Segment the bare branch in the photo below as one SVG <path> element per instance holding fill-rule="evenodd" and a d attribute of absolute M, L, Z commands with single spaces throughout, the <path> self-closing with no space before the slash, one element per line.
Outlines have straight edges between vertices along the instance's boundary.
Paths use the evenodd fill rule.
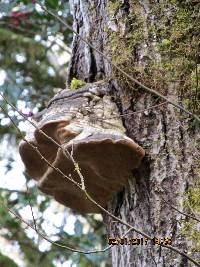
<path fill-rule="evenodd" d="M 136 110 L 138 111 L 129 112 L 127 115 L 126 113 L 121 115 L 111 116 L 105 119 L 103 118 L 96 118 L 101 121 L 105 120 L 110 119 L 121 117 L 127 117 L 125 116 L 129 117 L 134 114 L 143 113 L 152 109 L 154 109 L 161 106 L 168 104 L 168 102 L 166 101 L 164 102 L 163 102 L 159 104 L 152 106 L 151 106 L 147 108 L 142 110 Z"/>
<path fill-rule="evenodd" d="M 171 208 L 175 210 L 179 213 L 187 217 L 197 221 L 198 222 L 200 222 L 200 219 L 194 215 L 191 215 L 179 210 L 178 208 L 170 204 L 168 200 L 167 202 L 161 194 L 161 197 L 165 203 L 171 207 Z M 166 194 L 167 190 L 165 188 L 161 187 L 161 191 L 162 189 Z"/>
<path fill-rule="evenodd" d="M 194 216 L 181 211 L 174 206 L 170 204 L 168 203 L 170 202 L 165 201 L 164 197 L 163 200 L 166 204 L 167 204 L 173 209 L 177 211 L 179 213 L 185 216 L 197 221 L 198 222 L 200 222 L 200 218 L 199 220 L 198 218 Z"/>
<path fill-rule="evenodd" d="M 105 249 L 101 250 L 84 251 L 77 249 L 72 248 L 67 246 L 53 241 L 48 237 L 40 231 L 35 229 L 35 226 L 32 225 L 26 221 L 20 216 L 17 214 L 5 204 L 4 203 L 0 201 L 0 205 L 3 207 L 16 218 L 22 222 L 30 228 L 34 230 L 37 234 L 47 241 L 53 245 L 57 246 L 58 247 L 66 249 L 72 252 L 75 252 L 85 254 L 91 254 L 95 253 L 104 252 L 105 250 Z M 107 250 L 107 247 L 106 249 Z"/>
<path fill-rule="evenodd" d="M 35 231 L 37 231 L 36 222 L 33 211 L 33 208 L 30 200 L 29 195 L 30 194 L 27 182 L 27 179 L 26 181 L 26 185 L 28 200 L 31 211 L 31 213 L 34 225 L 35 229 Z"/>

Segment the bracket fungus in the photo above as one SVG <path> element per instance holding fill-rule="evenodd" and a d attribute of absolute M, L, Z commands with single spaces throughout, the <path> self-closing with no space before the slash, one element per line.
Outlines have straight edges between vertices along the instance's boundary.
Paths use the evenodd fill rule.
<path fill-rule="evenodd" d="M 51 167 L 42 160 L 40 155 L 26 141 L 21 141 L 19 151 L 28 175 L 37 181 L 38 188 L 44 193 L 51 195 L 59 202 L 72 209 L 80 213 L 99 213 L 100 209 L 88 200 L 84 192 L 70 181 L 57 172 L 55 168 L 60 169 L 66 176 L 70 176 L 75 182 L 81 183 L 81 180 L 77 172 L 72 160 L 65 151 L 69 152 L 77 164 L 83 176 L 86 189 L 96 202 L 105 208 L 108 201 L 126 184 L 132 169 L 139 167 L 141 160 L 144 156 L 144 150 L 130 138 L 125 135 L 125 130 L 117 107 L 109 94 L 109 84 L 103 82 L 88 84 L 81 88 L 75 91 L 67 90 L 63 90 L 55 96 L 49 103 L 47 108 L 32 119 L 38 128 L 30 127 L 29 131 L 26 136 L 26 140 L 38 149 L 44 158 L 56 168 Z M 41 130 L 58 143 L 62 149 L 44 135 Z"/>

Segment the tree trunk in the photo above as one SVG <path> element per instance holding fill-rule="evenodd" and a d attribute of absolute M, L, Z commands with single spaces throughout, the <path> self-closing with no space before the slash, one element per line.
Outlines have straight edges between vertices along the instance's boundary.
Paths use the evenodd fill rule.
<path fill-rule="evenodd" d="M 122 115 L 123 123 L 127 130 L 127 135 L 141 145 L 146 150 L 146 156 L 139 169 L 133 172 L 126 187 L 108 205 L 108 210 L 115 215 L 142 231 L 153 237 L 163 238 L 172 237 L 172 245 L 184 252 L 191 252 L 192 246 L 182 232 L 185 217 L 171 207 L 174 206 L 183 211 L 183 196 L 189 186 L 193 185 L 198 175 L 196 161 L 199 157 L 197 145 L 199 135 L 192 119 L 157 97 L 143 90 L 114 68 L 108 61 L 82 41 L 78 36 L 74 34 L 73 43 L 73 53 L 68 76 L 68 84 L 73 77 L 90 82 L 109 78 L 114 98 Z M 79 34 L 111 59 L 116 64 L 139 81 L 165 95 L 171 100 L 187 104 L 190 109 L 196 106 L 195 101 L 196 97 L 191 88 L 191 76 L 193 75 L 198 62 L 198 34 L 197 17 L 199 6 L 198 1 L 187 1 L 183 4 L 179 1 L 152 1 L 148 0 L 142 1 L 119 1 L 97 0 L 93 1 L 85 0 L 71 0 L 71 6 L 74 19 L 73 27 Z M 193 266 L 186 258 L 167 249 L 147 242 L 147 245 L 116 245 L 111 250 L 113 267 L 136 266 L 148 267 L 155 266 Z M 107 215 L 105 219 L 109 237 L 121 237 L 128 230 L 125 226 L 114 222 Z M 138 234 L 132 232 L 127 236 L 141 238 Z M 199 260 L 198 252 L 192 256 Z"/>

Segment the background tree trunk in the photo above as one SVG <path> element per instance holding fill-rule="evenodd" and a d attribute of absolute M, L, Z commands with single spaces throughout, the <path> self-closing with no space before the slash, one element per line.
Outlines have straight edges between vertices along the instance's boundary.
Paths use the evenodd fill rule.
<path fill-rule="evenodd" d="M 172 237 L 172 245 L 187 253 L 192 250 L 182 232 L 185 217 L 171 207 L 172 205 L 183 211 L 183 196 L 188 187 L 193 185 L 198 173 L 194 161 L 199 158 L 197 145 L 198 135 L 197 129 L 192 125 L 192 120 L 163 101 L 139 88 L 116 70 L 100 55 L 74 35 L 73 42 L 73 54 L 69 70 L 68 81 L 69 84 L 73 77 L 91 82 L 106 78 L 112 78 L 110 85 L 115 99 L 123 116 L 123 123 L 127 130 L 127 135 L 141 145 L 146 151 L 146 156 L 142 163 L 141 167 L 133 172 L 126 187 L 108 205 L 109 211 L 153 237 Z M 153 88 L 167 96 L 174 101 L 183 101 L 191 107 L 196 105 L 192 101 L 195 95 L 191 93 L 190 80 L 198 60 L 196 56 L 198 52 L 198 30 L 196 16 L 199 6 L 198 1 L 187 1 L 183 5 L 177 1 L 144 1 L 72 0 L 71 6 L 74 19 L 73 28 L 84 38 L 91 42 L 91 44 L 110 57 L 114 63 L 149 87 Z M 148 246 L 133 246 L 128 245 L 114 246 L 111 250 L 113 267 L 133 266 L 193 266 L 185 258 L 167 249 L 148 243 Z M 127 229 L 122 225 L 112 222 L 112 218 L 106 217 L 105 220 L 109 236 L 122 236 Z M 132 233 L 128 236 L 141 237 L 135 233 Z M 157 104 L 163 104 L 155 108 L 148 109 Z M 146 112 L 137 112 L 146 108 Z M 197 253 L 192 256 L 198 257 Z"/>

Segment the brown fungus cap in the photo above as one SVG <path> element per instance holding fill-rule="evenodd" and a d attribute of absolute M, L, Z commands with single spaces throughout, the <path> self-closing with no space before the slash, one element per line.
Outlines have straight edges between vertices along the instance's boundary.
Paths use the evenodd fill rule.
<path fill-rule="evenodd" d="M 116 104 L 112 102 L 109 96 L 101 93 L 102 89 L 92 85 L 92 90 L 78 90 L 77 94 L 70 97 L 66 91 L 66 98 L 59 99 L 49 106 L 38 120 L 37 125 L 38 129 L 32 129 L 27 137 L 28 141 L 38 148 L 40 152 L 54 167 L 59 169 L 67 176 L 73 178 L 76 182 L 81 183 L 81 180 L 72 161 L 66 152 L 70 153 L 78 164 L 80 170 L 84 178 L 85 186 L 87 191 L 97 203 L 106 208 L 107 203 L 127 182 L 132 170 L 139 167 L 141 160 L 144 156 L 144 150 L 130 138 L 125 135 L 125 131 L 120 118 Z M 59 202 L 68 207 L 80 213 L 97 213 L 101 210 L 88 200 L 83 192 L 70 181 L 45 163 L 38 154 L 30 145 L 22 140 L 19 150 L 27 172 L 30 177 L 38 180 L 38 188 L 45 193 L 53 196 Z M 39 129 L 43 131 L 61 145 L 62 149 L 57 146 L 40 132 Z"/>

